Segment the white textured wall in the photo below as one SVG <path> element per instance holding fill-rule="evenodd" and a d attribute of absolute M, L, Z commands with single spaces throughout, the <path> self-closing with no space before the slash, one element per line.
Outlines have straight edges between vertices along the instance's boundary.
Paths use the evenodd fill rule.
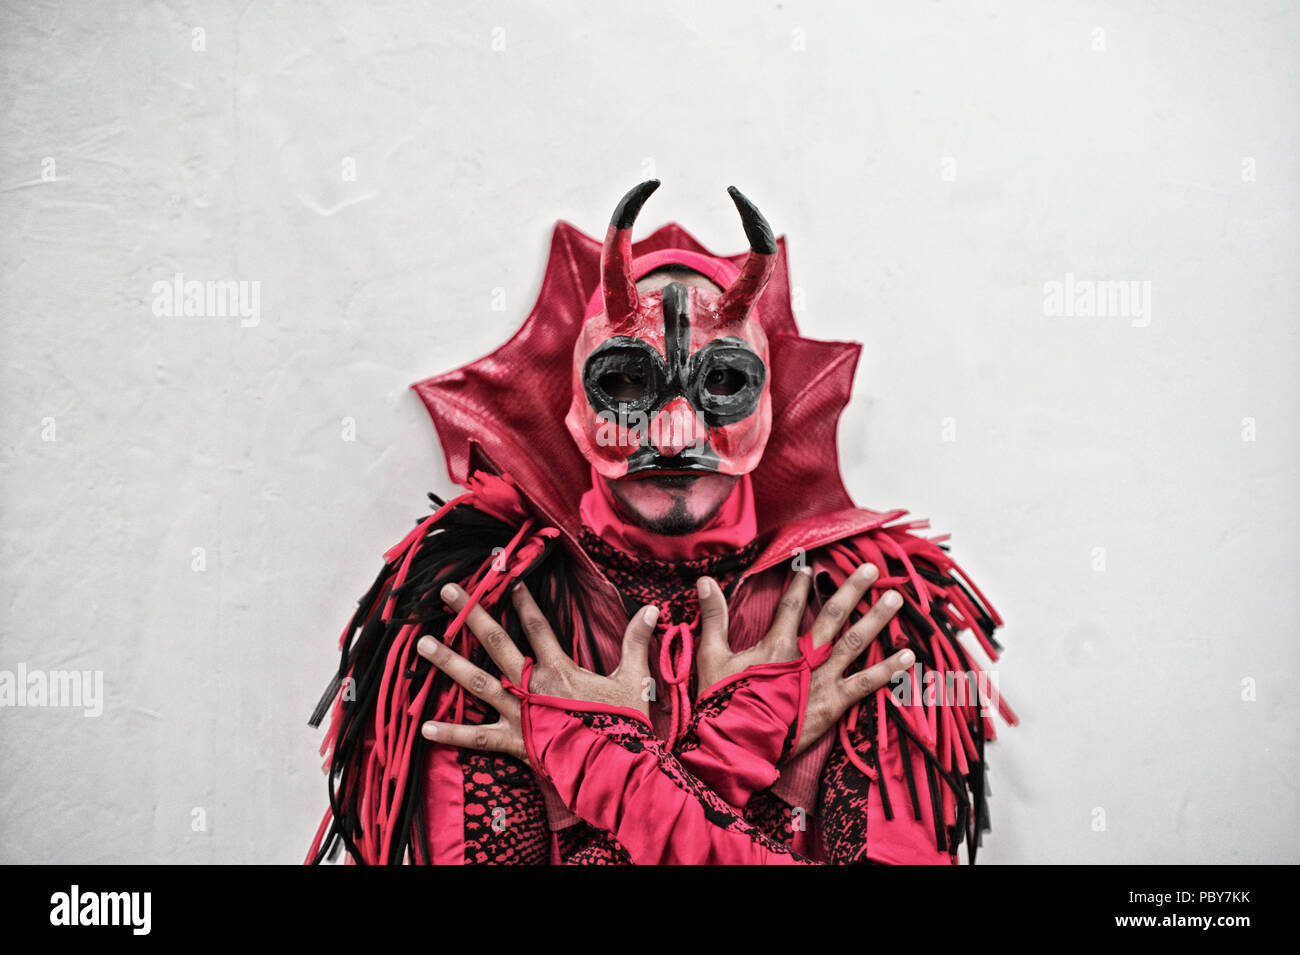
<path fill-rule="evenodd" d="M 0 319 L 3 323 L 0 668 L 102 670 L 104 715 L 34 708 L 0 710 L 0 861 L 298 861 L 325 805 L 308 713 L 333 665 L 337 633 L 388 547 L 425 508 L 424 491 L 449 489 L 432 430 L 408 383 L 491 350 L 528 313 L 557 217 L 599 233 L 621 192 L 650 172 L 665 180 L 638 232 L 676 218 L 719 251 L 743 245 L 724 187 L 738 183 L 788 238 L 805 333 L 866 343 L 841 443 L 846 476 L 859 503 L 927 514 L 1008 619 L 1000 683 L 1025 721 L 992 749 L 994 826 L 986 861 L 1296 861 L 1297 438 L 1297 9 L 1293 3 L 546 3 L 328 3 L 8 3 L 0 16 Z M 178 272 L 190 278 L 261 282 L 261 323 L 153 315 L 151 285 Z M 1044 316 L 1044 284 L 1066 276 L 1151 282 L 1151 320 Z"/>

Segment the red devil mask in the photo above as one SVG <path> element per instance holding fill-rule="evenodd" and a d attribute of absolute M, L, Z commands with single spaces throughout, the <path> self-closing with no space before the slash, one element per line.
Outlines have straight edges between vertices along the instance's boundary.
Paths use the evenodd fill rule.
<path fill-rule="evenodd" d="M 632 261 L 630 236 L 638 212 L 660 181 L 651 179 L 628 191 L 615 209 L 601 252 L 601 289 L 594 295 L 575 348 L 572 380 L 573 398 L 565 422 L 579 449 L 604 478 L 617 478 L 647 470 L 698 471 L 740 475 L 753 470 L 761 457 L 771 429 L 771 398 L 768 369 L 769 347 L 753 309 L 775 267 L 777 245 L 765 217 L 733 186 L 728 191 L 740 214 L 751 250 L 738 274 L 731 263 L 684 250 L 666 250 Z M 669 264 L 687 266 L 726 287 L 721 293 L 672 281 L 663 288 L 640 295 L 635 282 L 653 270 Z"/>

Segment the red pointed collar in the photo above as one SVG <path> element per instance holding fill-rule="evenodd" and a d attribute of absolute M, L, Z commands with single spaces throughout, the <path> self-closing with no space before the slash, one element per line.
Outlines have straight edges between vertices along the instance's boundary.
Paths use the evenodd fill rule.
<path fill-rule="evenodd" d="M 524 324 L 507 342 L 480 360 L 413 384 L 434 422 L 453 482 L 463 485 L 477 467 L 510 475 L 546 519 L 576 543 L 579 524 L 579 500 L 591 481 L 590 469 L 563 423 L 570 402 L 572 353 L 590 294 L 598 283 L 601 242 L 561 220 L 554 229 L 546 271 L 536 304 Z M 837 421 L 848 400 L 860 350 L 859 344 L 801 338 L 792 313 L 785 237 L 779 237 L 777 266 L 756 308 L 771 345 L 773 424 L 765 454 L 752 476 L 759 535 L 779 529 L 767 551 L 780 561 L 794 542 L 834 534 L 832 540 L 880 517 L 874 512 L 856 511 L 840 476 L 836 436 Z M 634 257 L 673 247 L 712 254 L 679 225 L 671 222 L 632 246 Z M 746 252 L 725 257 L 739 267 Z"/>

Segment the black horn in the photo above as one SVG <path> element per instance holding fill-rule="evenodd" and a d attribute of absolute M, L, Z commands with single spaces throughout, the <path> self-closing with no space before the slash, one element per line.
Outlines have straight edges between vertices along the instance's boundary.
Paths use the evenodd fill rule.
<path fill-rule="evenodd" d="M 615 208 L 605 239 L 601 256 L 601 278 L 605 310 L 610 322 L 617 327 L 625 324 L 634 319 L 638 311 L 638 297 L 632 272 L 631 237 L 632 227 L 645 201 L 660 185 L 660 180 L 652 179 L 639 184 L 626 193 Z"/>
<path fill-rule="evenodd" d="M 723 295 L 718 306 L 719 317 L 726 323 L 743 321 L 761 295 L 775 267 L 777 246 L 771 227 L 756 206 L 735 187 L 731 186 L 728 191 L 739 213 L 750 247 L 750 252 L 743 265 L 740 274 Z"/>

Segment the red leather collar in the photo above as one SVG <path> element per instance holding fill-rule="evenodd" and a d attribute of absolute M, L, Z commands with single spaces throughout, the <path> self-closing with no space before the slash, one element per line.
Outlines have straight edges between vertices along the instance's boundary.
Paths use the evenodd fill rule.
<path fill-rule="evenodd" d="M 582 495 L 590 486 L 590 467 L 570 438 L 563 421 L 571 396 L 569 373 L 573 348 L 592 289 L 598 285 L 601 243 L 563 220 L 555 226 L 541 292 L 528 318 L 510 339 L 486 357 L 412 385 L 429 412 L 441 441 L 451 479 L 462 486 L 477 467 L 510 475 L 542 515 L 576 545 Z M 811 539 L 873 517 L 866 511 L 847 523 L 843 512 L 854 507 L 839 474 L 836 429 L 840 413 L 848 401 L 860 347 L 855 343 L 811 340 L 800 336 L 792 313 L 785 238 L 780 237 L 776 269 L 756 309 L 771 343 L 773 427 L 763 458 L 751 475 L 757 534 L 798 527 L 801 537 Z M 740 265 L 747 252 L 719 258 L 681 227 L 671 222 L 633 246 L 634 256 L 646 255 L 664 249 L 685 249 Z"/>

